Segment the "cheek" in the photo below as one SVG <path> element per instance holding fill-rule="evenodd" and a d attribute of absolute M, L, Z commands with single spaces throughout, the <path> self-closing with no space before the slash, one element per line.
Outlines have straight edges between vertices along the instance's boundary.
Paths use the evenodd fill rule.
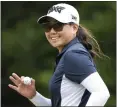
<path fill-rule="evenodd" d="M 68 37 L 72 36 L 72 29 L 68 28 L 70 27 L 65 27 L 61 33 L 61 35 L 65 38 L 70 38 Z"/>
<path fill-rule="evenodd" d="M 48 40 L 48 36 L 49 34 L 45 32 L 45 35 Z"/>
<path fill-rule="evenodd" d="M 45 32 L 45 36 L 47 37 L 48 33 Z"/>

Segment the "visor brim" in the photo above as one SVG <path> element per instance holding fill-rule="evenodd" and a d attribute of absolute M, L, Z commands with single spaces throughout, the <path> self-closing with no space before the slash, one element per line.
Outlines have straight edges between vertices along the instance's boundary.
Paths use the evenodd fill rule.
<path fill-rule="evenodd" d="M 50 17 L 51 18 L 56 20 L 56 19 L 50 16 L 45 15 L 41 17 L 37 20 L 38 25 L 39 24 L 40 24 L 44 23 L 49 22 Z"/>

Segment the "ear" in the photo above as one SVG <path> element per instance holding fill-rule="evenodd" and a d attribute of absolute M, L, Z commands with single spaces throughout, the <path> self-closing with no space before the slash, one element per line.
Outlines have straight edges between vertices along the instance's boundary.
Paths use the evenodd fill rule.
<path fill-rule="evenodd" d="M 73 31 L 75 35 L 78 30 L 78 25 L 74 24 L 73 25 Z"/>

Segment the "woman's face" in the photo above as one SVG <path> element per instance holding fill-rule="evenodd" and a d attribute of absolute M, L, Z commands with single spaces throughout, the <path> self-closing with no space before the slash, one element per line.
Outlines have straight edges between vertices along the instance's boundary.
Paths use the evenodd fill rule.
<path fill-rule="evenodd" d="M 75 38 L 76 34 L 78 28 L 77 25 L 73 24 L 69 25 L 71 24 L 63 24 L 65 25 L 60 25 L 56 27 L 56 26 L 52 28 L 52 25 L 49 30 L 45 31 L 45 34 L 47 39 L 51 45 L 59 50 L 59 52 L 61 52 L 65 45 L 69 43 L 71 40 Z"/>

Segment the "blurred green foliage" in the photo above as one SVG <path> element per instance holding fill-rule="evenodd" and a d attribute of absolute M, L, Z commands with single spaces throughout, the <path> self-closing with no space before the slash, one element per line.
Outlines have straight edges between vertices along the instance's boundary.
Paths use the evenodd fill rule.
<path fill-rule="evenodd" d="M 10 2 L 2 1 L 1 4 L 1 29 L 2 41 L 1 45 L 2 59 L 2 87 L 2 94 L 3 100 L 2 104 L 5 106 L 6 101 L 10 101 L 9 105 L 13 105 L 14 103 L 17 99 L 13 99 L 13 101 L 10 99 L 13 92 L 7 86 L 9 82 L 8 77 L 14 72 L 21 76 L 23 76 L 21 75 L 33 77 L 36 81 L 36 86 L 38 91 L 47 97 L 49 97 L 48 89 L 48 85 L 49 79 L 50 79 L 53 72 L 55 58 L 57 54 L 57 50 L 50 46 L 44 35 L 43 29 L 36 23 L 37 19 L 42 15 L 46 14 L 48 9 L 53 5 L 61 2 L 55 1 L 35 1 L 31 2 L 25 1 L 15 1 Z M 106 105 L 111 106 L 115 106 L 116 92 L 116 60 L 115 62 L 116 56 L 116 2 L 112 1 L 113 2 L 101 1 L 94 2 L 92 1 L 66 1 L 63 3 L 67 3 L 73 5 L 79 11 L 80 17 L 80 23 L 90 30 L 95 37 L 98 41 L 103 52 L 111 58 L 109 59 L 96 59 L 97 69 L 101 76 L 103 78 L 109 89 L 111 96 Z M 15 94 L 12 98 L 16 98 Z M 6 92 L 3 91 L 6 89 Z M 29 106 L 32 107 L 29 103 Z"/>

